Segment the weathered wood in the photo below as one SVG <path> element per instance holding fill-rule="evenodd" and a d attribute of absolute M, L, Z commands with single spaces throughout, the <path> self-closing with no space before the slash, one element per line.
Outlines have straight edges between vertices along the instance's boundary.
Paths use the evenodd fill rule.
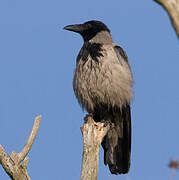
<path fill-rule="evenodd" d="M 177 34 L 177 35 L 179 39 L 179 0 L 154 0 L 158 3 L 163 6 L 168 13 L 169 16 L 171 20 L 173 26 Z"/>
<path fill-rule="evenodd" d="M 12 152 L 13 153 L 9 156 L 5 151 L 1 144 L 0 147 L 0 163 L 6 172 L 12 180 L 31 180 L 31 179 L 28 174 L 27 169 L 28 162 L 28 158 L 26 157 L 34 141 L 38 131 L 40 125 L 41 117 L 42 116 L 37 116 L 35 119 L 33 128 L 32 129 L 31 133 L 23 149 L 20 153 Z M 23 161 L 24 159 L 24 163 L 20 163 Z"/>
<path fill-rule="evenodd" d="M 98 175 L 98 171 L 99 153 L 99 149 L 103 138 L 106 134 L 109 129 L 109 124 L 107 125 L 104 124 L 99 122 L 97 123 L 93 120 L 91 116 L 87 116 L 86 119 L 87 120 L 81 128 L 82 133 L 83 137 L 83 156 L 82 165 L 81 176 L 81 180 L 97 180 Z"/>
<path fill-rule="evenodd" d="M 31 180 L 29 176 L 28 175 L 26 168 L 27 167 L 22 164 L 17 164 L 16 160 L 13 159 L 9 156 L 8 155 L 5 151 L 1 145 L 0 146 L 0 162 L 2 166 L 6 172 L 12 180 Z"/>
<path fill-rule="evenodd" d="M 23 149 L 19 154 L 18 152 L 18 158 L 19 156 L 18 160 L 19 162 L 17 163 L 19 163 L 24 160 L 24 159 L 27 155 L 30 150 L 35 139 L 39 128 L 40 126 L 41 116 L 37 116 L 35 119 L 34 124 L 29 137 Z"/>

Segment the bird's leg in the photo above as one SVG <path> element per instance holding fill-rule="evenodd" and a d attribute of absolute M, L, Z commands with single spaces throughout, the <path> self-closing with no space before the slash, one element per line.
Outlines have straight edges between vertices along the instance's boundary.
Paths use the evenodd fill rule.
<path fill-rule="evenodd" d="M 104 127 L 108 126 L 109 125 L 111 129 L 111 126 L 112 124 L 110 120 L 106 120 L 102 119 L 101 122 L 102 123 L 104 123 Z"/>
<path fill-rule="evenodd" d="M 93 120 L 93 115 L 94 114 L 90 113 L 86 115 L 84 119 L 84 123 L 87 123 L 89 117 L 91 117 Z"/>

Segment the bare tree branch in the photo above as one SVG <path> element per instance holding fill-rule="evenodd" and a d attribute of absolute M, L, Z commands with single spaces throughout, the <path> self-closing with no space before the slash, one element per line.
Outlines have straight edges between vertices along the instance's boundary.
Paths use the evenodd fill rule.
<path fill-rule="evenodd" d="M 171 160 L 169 164 L 168 165 L 169 168 L 171 168 L 171 173 L 170 180 L 174 180 L 174 176 L 176 171 L 179 170 L 179 161 L 177 160 Z"/>
<path fill-rule="evenodd" d="M 100 145 L 104 137 L 109 129 L 109 123 L 108 125 L 104 125 L 106 124 L 100 122 L 96 123 L 92 118 L 91 116 L 88 116 L 85 118 L 87 122 L 81 127 L 81 129 L 83 137 L 83 158 L 82 162 L 81 179 L 79 180 L 97 180 L 98 172 L 99 151 Z"/>
<path fill-rule="evenodd" d="M 6 172 L 12 180 L 31 180 L 29 176 L 28 175 L 26 168 L 27 167 L 23 165 L 25 164 L 17 165 L 11 157 L 9 157 L 7 153 L 5 151 L 1 145 L 0 146 L 0 162 L 2 166 Z"/>
<path fill-rule="evenodd" d="M 40 127 L 41 115 L 39 117 L 38 115 L 35 119 L 33 127 L 31 131 L 31 133 L 23 149 L 19 154 L 18 152 L 18 158 L 19 156 L 18 160 L 19 162 L 17 163 L 19 163 L 24 160 L 24 159 L 27 155 L 30 150 L 33 143 L 36 137 L 39 127 Z"/>
<path fill-rule="evenodd" d="M 158 3 L 163 6 L 168 13 L 169 16 L 171 20 L 173 26 L 177 34 L 177 35 L 179 39 L 179 0 L 154 0 Z"/>
<path fill-rule="evenodd" d="M 28 174 L 27 169 L 28 162 L 28 158 L 26 157 L 34 141 L 38 131 L 40 124 L 41 119 L 41 115 L 35 118 L 35 121 L 29 137 L 26 143 L 26 144 L 21 152 L 17 154 L 16 152 L 12 152 L 12 153 L 9 157 L 8 155 L 3 148 L 1 144 L 0 146 L 0 163 L 6 172 L 12 180 L 31 180 Z M 24 163 L 20 163 L 23 161 L 24 159 Z"/>

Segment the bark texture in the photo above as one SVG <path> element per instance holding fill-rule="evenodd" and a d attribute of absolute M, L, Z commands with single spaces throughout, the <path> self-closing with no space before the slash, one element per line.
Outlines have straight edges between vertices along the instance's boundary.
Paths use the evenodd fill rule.
<path fill-rule="evenodd" d="M 83 137 L 83 158 L 82 162 L 81 179 L 79 180 L 97 180 L 98 174 L 98 167 L 99 155 L 99 151 L 100 145 L 104 137 L 109 129 L 109 123 L 108 125 L 104 125 L 106 124 L 100 122 L 96 123 L 92 118 L 91 116 L 87 116 L 85 119 L 86 121 L 82 127 L 81 128 L 82 133 Z"/>
<path fill-rule="evenodd" d="M 13 153 L 9 156 L 5 151 L 1 144 L 0 147 L 0 163 L 6 172 L 12 180 L 31 180 L 31 179 L 28 174 L 27 170 L 28 160 L 27 155 L 34 141 L 37 134 L 38 130 L 40 126 L 41 116 L 37 116 L 35 119 L 33 127 L 31 131 L 31 133 L 23 149 L 20 153 L 12 152 Z M 24 161 L 22 164 L 21 162 L 24 160 Z"/>
<path fill-rule="evenodd" d="M 179 0 L 154 0 L 158 3 L 164 7 L 168 14 L 171 20 L 173 26 L 177 34 L 177 35 L 179 39 Z"/>

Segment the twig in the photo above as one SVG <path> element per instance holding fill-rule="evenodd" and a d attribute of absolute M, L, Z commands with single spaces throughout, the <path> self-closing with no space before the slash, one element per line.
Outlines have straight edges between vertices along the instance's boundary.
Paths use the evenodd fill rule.
<path fill-rule="evenodd" d="M 177 170 L 173 169 L 172 168 L 170 176 L 170 180 L 174 180 L 174 176 L 176 171 Z"/>
<path fill-rule="evenodd" d="M 158 3 L 163 6 L 163 7 L 167 12 L 171 20 L 173 26 L 177 34 L 177 35 L 179 39 L 179 0 L 154 0 Z"/>
<path fill-rule="evenodd" d="M 0 163 L 6 172 L 12 180 L 31 180 L 28 174 L 27 169 L 28 162 L 28 158 L 26 157 L 34 141 L 38 131 L 40 124 L 41 119 L 41 115 L 35 118 L 35 121 L 30 135 L 26 143 L 26 144 L 21 152 L 17 154 L 16 152 L 12 152 L 12 153 L 9 157 L 8 155 L 3 148 L 1 144 L 0 146 Z M 23 161 L 24 159 L 24 163 L 20 163 Z"/>
<path fill-rule="evenodd" d="M 171 173 L 170 180 L 174 180 L 174 176 L 177 169 L 178 171 L 179 167 L 179 161 L 177 160 L 171 160 L 169 164 L 168 165 L 170 169 L 171 167 Z"/>
<path fill-rule="evenodd" d="M 100 146 L 100 145 L 104 137 L 109 129 L 109 123 L 106 127 L 104 123 L 99 123 L 101 122 L 96 123 L 90 116 L 87 116 L 86 119 L 87 121 L 81 128 L 82 133 L 83 137 L 83 156 L 82 165 L 81 176 L 81 180 L 97 180 L 98 172 L 99 150 Z"/>
<path fill-rule="evenodd" d="M 19 160 L 18 164 L 19 163 L 24 160 L 24 159 L 27 155 L 30 150 L 33 143 L 36 137 L 39 127 L 40 127 L 41 115 L 40 115 L 36 117 L 34 122 L 33 129 L 32 127 L 31 133 L 23 149 L 20 153 L 18 153 Z"/>

